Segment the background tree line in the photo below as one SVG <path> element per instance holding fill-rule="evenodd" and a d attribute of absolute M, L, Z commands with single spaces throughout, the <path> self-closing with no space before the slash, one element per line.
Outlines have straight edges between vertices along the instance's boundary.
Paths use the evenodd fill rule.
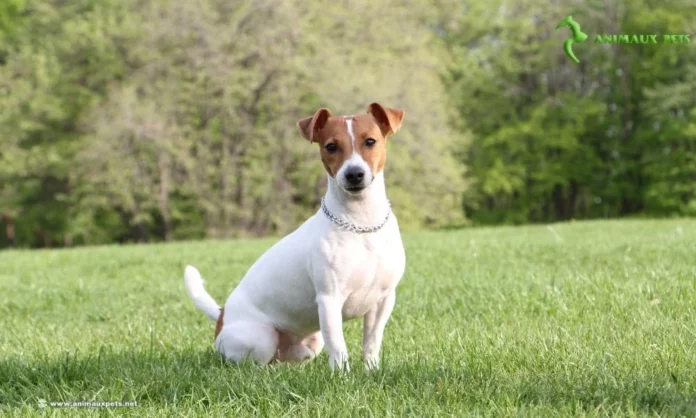
<path fill-rule="evenodd" d="M 591 42 L 596 33 L 696 33 L 696 4 L 689 0 L 659 1 L 438 0 L 313 2 L 265 0 L 255 2 L 146 0 L 3 0 L 0 11 L 0 246 L 52 246 L 287 233 L 316 209 L 327 182 L 315 148 L 299 137 L 294 122 L 324 105 L 337 114 L 361 113 L 372 100 L 407 110 L 405 128 L 391 140 L 386 175 L 390 197 L 405 228 L 447 227 L 473 223 L 520 223 L 634 215 L 679 216 L 696 215 L 696 35 L 690 45 L 598 45 Z M 562 46 L 570 31 L 554 26 L 570 13 L 591 38 L 574 48 L 582 63 L 576 65 L 565 56 Z"/>

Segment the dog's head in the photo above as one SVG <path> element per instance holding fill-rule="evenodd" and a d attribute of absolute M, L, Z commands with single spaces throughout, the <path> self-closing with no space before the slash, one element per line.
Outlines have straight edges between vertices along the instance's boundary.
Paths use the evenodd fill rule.
<path fill-rule="evenodd" d="M 312 116 L 299 120 L 297 125 L 304 138 L 320 145 L 321 159 L 328 174 L 337 180 L 340 187 L 351 194 L 358 194 L 373 182 L 375 176 L 382 171 L 386 161 L 386 138 L 400 130 L 404 116 L 404 111 L 383 106 L 378 103 L 373 103 L 368 106 L 367 113 L 362 115 L 335 117 L 325 108 L 320 109 Z"/>

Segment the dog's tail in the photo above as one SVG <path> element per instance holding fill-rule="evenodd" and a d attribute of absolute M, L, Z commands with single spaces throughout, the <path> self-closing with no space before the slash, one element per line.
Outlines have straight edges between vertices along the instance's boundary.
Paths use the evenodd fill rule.
<path fill-rule="evenodd" d="M 204 286 L 204 282 L 199 272 L 195 267 L 188 265 L 185 269 L 184 280 L 187 293 L 197 308 L 203 312 L 214 321 L 216 321 L 220 314 L 220 307 L 205 289 Z"/>

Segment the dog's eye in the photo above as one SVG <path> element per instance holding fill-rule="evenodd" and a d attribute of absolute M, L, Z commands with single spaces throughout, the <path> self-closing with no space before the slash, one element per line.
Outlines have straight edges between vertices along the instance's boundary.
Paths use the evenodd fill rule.
<path fill-rule="evenodd" d="M 337 145 L 334 143 L 330 143 L 325 146 L 325 148 L 326 150 L 331 153 L 336 152 L 338 149 Z"/>
<path fill-rule="evenodd" d="M 365 145 L 369 147 L 371 147 L 375 145 L 376 144 L 376 140 L 372 138 L 367 138 L 365 141 Z"/>

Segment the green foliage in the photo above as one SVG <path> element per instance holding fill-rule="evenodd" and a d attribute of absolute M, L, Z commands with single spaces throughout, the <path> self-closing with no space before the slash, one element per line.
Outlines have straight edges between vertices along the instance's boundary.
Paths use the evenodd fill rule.
<path fill-rule="evenodd" d="M 4 53 L 1 57 L 4 61 L 7 45 L 14 40 L 20 30 L 21 26 L 23 22 L 21 18 L 26 6 L 26 0 L 4 0 L 0 5 L 0 52 Z"/>
<path fill-rule="evenodd" d="M 671 2 L 667 9 L 662 2 L 632 0 L 604 3 L 580 1 L 557 3 L 533 0 L 521 1 L 500 1 L 459 9 L 443 18 L 446 42 L 454 57 L 444 82 L 452 91 L 451 102 L 456 111 L 452 125 L 472 139 L 459 152 L 461 162 L 467 166 L 471 185 L 464 197 L 466 211 L 476 221 L 491 223 L 545 222 L 576 217 L 589 218 L 626 215 L 643 212 L 655 215 L 693 215 L 696 196 L 696 174 L 694 167 L 693 111 L 696 97 L 693 70 L 696 65 L 696 39 L 687 45 L 598 45 L 590 43 L 596 34 L 629 33 L 648 34 L 691 34 L 696 26 L 693 17 L 696 6 L 688 0 Z M 589 41 L 574 47 L 582 62 L 578 65 L 567 59 L 561 46 L 570 33 L 555 30 L 555 24 L 571 13 L 590 37 Z"/>
<path fill-rule="evenodd" d="M 259 235 L 287 233 L 316 209 L 327 179 L 314 147 L 296 133 L 295 122 L 323 105 L 337 114 L 359 113 L 374 100 L 407 110 L 404 128 L 390 140 L 386 177 L 389 193 L 404 229 L 461 225 L 468 219 L 485 223 L 518 223 L 633 215 L 680 216 L 696 214 L 696 41 L 686 45 L 596 45 L 592 41 L 597 33 L 695 33 L 696 6 L 691 1 L 625 0 L 607 2 L 576 0 L 565 2 L 495 0 L 489 1 L 422 0 L 405 5 L 394 0 L 341 2 L 272 1 L 261 3 L 207 0 L 191 4 L 166 0 L 72 0 L 64 2 L 9 0 L 0 4 L 0 226 L 0 246 L 41 246 Z M 579 65 L 566 58 L 562 46 L 569 33 L 554 26 L 571 13 L 590 38 L 575 47 Z"/>
<path fill-rule="evenodd" d="M 11 93 L 0 98 L 2 134 L 0 212 L 16 231 L 14 239 L 18 245 L 49 245 L 61 240 L 71 243 L 222 237 L 244 234 L 286 233 L 316 209 L 327 180 L 315 147 L 302 140 L 294 124 L 323 105 L 340 114 L 363 112 L 373 100 L 407 110 L 406 126 L 390 143 L 390 161 L 386 175 L 393 204 L 401 210 L 401 223 L 406 229 L 449 224 L 463 219 L 458 205 L 463 181 L 449 144 L 456 135 L 446 124 L 439 73 L 444 69 L 431 46 L 434 35 L 421 21 L 426 4 L 406 8 L 368 2 L 308 4 L 301 2 L 237 3 L 213 0 L 190 4 L 165 0 L 138 2 L 74 0 L 57 4 L 39 0 L 26 13 L 27 29 L 14 46 L 6 64 L 0 67 L 2 87 Z M 347 23 L 340 17 L 358 11 L 374 16 L 370 30 Z M 404 25 L 412 32 L 404 38 Z"/>

